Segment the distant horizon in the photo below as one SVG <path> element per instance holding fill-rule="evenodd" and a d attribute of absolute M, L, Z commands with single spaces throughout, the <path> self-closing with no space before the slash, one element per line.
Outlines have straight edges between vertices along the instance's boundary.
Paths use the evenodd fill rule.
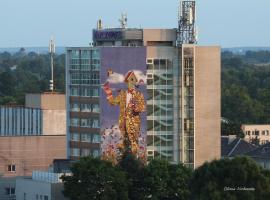
<path fill-rule="evenodd" d="M 229 49 L 246 48 L 270 48 L 270 44 L 269 46 L 252 46 L 246 45 L 248 46 L 234 46 L 222 47 L 222 46 L 217 44 L 217 45 L 214 44 L 210 45 L 203 45 L 197 44 L 195 45 L 201 46 L 219 46 L 223 49 Z M 28 49 L 35 48 L 40 48 L 44 49 L 49 47 L 46 46 L 16 46 L 12 47 L 0 47 L 0 50 L 7 49 L 17 49 L 24 48 Z M 56 48 L 60 48 L 77 47 L 93 47 L 89 45 L 82 46 L 76 45 L 78 46 L 66 46 L 62 45 L 58 46 L 56 44 Z"/>

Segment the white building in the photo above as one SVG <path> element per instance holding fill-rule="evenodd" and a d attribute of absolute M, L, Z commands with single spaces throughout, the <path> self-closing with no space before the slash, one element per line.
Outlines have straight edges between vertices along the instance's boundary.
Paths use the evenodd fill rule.
<path fill-rule="evenodd" d="M 32 178 L 18 178 L 16 181 L 16 199 L 19 200 L 66 200 L 69 198 L 64 197 L 63 192 L 63 184 L 61 179 L 59 178 L 64 174 L 60 173 L 54 173 L 37 171 L 33 171 L 32 176 Z"/>
<path fill-rule="evenodd" d="M 260 144 L 262 145 L 267 143 L 270 142 L 270 123 L 269 125 L 265 124 L 266 125 L 248 124 L 243 124 L 242 127 L 242 129 L 245 135 L 245 140 L 249 142 L 251 142 L 253 141 L 251 140 L 258 139 Z"/>

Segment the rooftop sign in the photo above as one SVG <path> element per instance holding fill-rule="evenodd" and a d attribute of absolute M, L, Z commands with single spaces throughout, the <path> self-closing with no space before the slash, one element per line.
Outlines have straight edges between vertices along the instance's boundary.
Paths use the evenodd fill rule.
<path fill-rule="evenodd" d="M 94 30 L 93 33 L 93 40 L 96 41 L 103 41 L 101 40 L 110 41 L 121 40 L 123 36 L 122 31 L 120 30 Z"/>

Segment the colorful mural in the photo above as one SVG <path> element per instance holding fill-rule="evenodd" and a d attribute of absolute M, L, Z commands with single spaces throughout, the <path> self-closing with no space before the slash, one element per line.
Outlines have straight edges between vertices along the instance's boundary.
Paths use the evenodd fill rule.
<path fill-rule="evenodd" d="M 101 107 L 101 132 L 102 136 L 101 145 L 101 150 L 103 159 L 110 160 L 114 162 L 118 161 L 124 153 L 131 153 L 145 161 L 146 143 L 145 145 L 146 131 L 146 52 L 145 48 L 141 47 L 128 48 L 122 47 L 109 47 L 107 48 L 103 48 L 101 54 L 101 71 L 100 73 L 101 83 L 103 83 L 100 101 Z"/>

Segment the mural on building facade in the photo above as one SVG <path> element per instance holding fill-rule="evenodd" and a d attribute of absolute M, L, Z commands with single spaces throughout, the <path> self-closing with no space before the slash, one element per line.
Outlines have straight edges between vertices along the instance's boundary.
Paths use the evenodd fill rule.
<path fill-rule="evenodd" d="M 103 159 L 110 160 L 115 163 L 119 160 L 124 153 L 130 153 L 141 159 L 145 160 L 146 144 L 145 145 L 146 129 L 146 79 L 145 48 L 131 48 L 133 49 L 119 48 L 116 51 L 109 48 L 105 48 L 102 53 L 103 56 L 102 61 L 101 80 L 104 84 L 102 88 L 103 90 L 101 98 L 101 132 L 102 136 L 101 145 L 102 155 Z"/>

